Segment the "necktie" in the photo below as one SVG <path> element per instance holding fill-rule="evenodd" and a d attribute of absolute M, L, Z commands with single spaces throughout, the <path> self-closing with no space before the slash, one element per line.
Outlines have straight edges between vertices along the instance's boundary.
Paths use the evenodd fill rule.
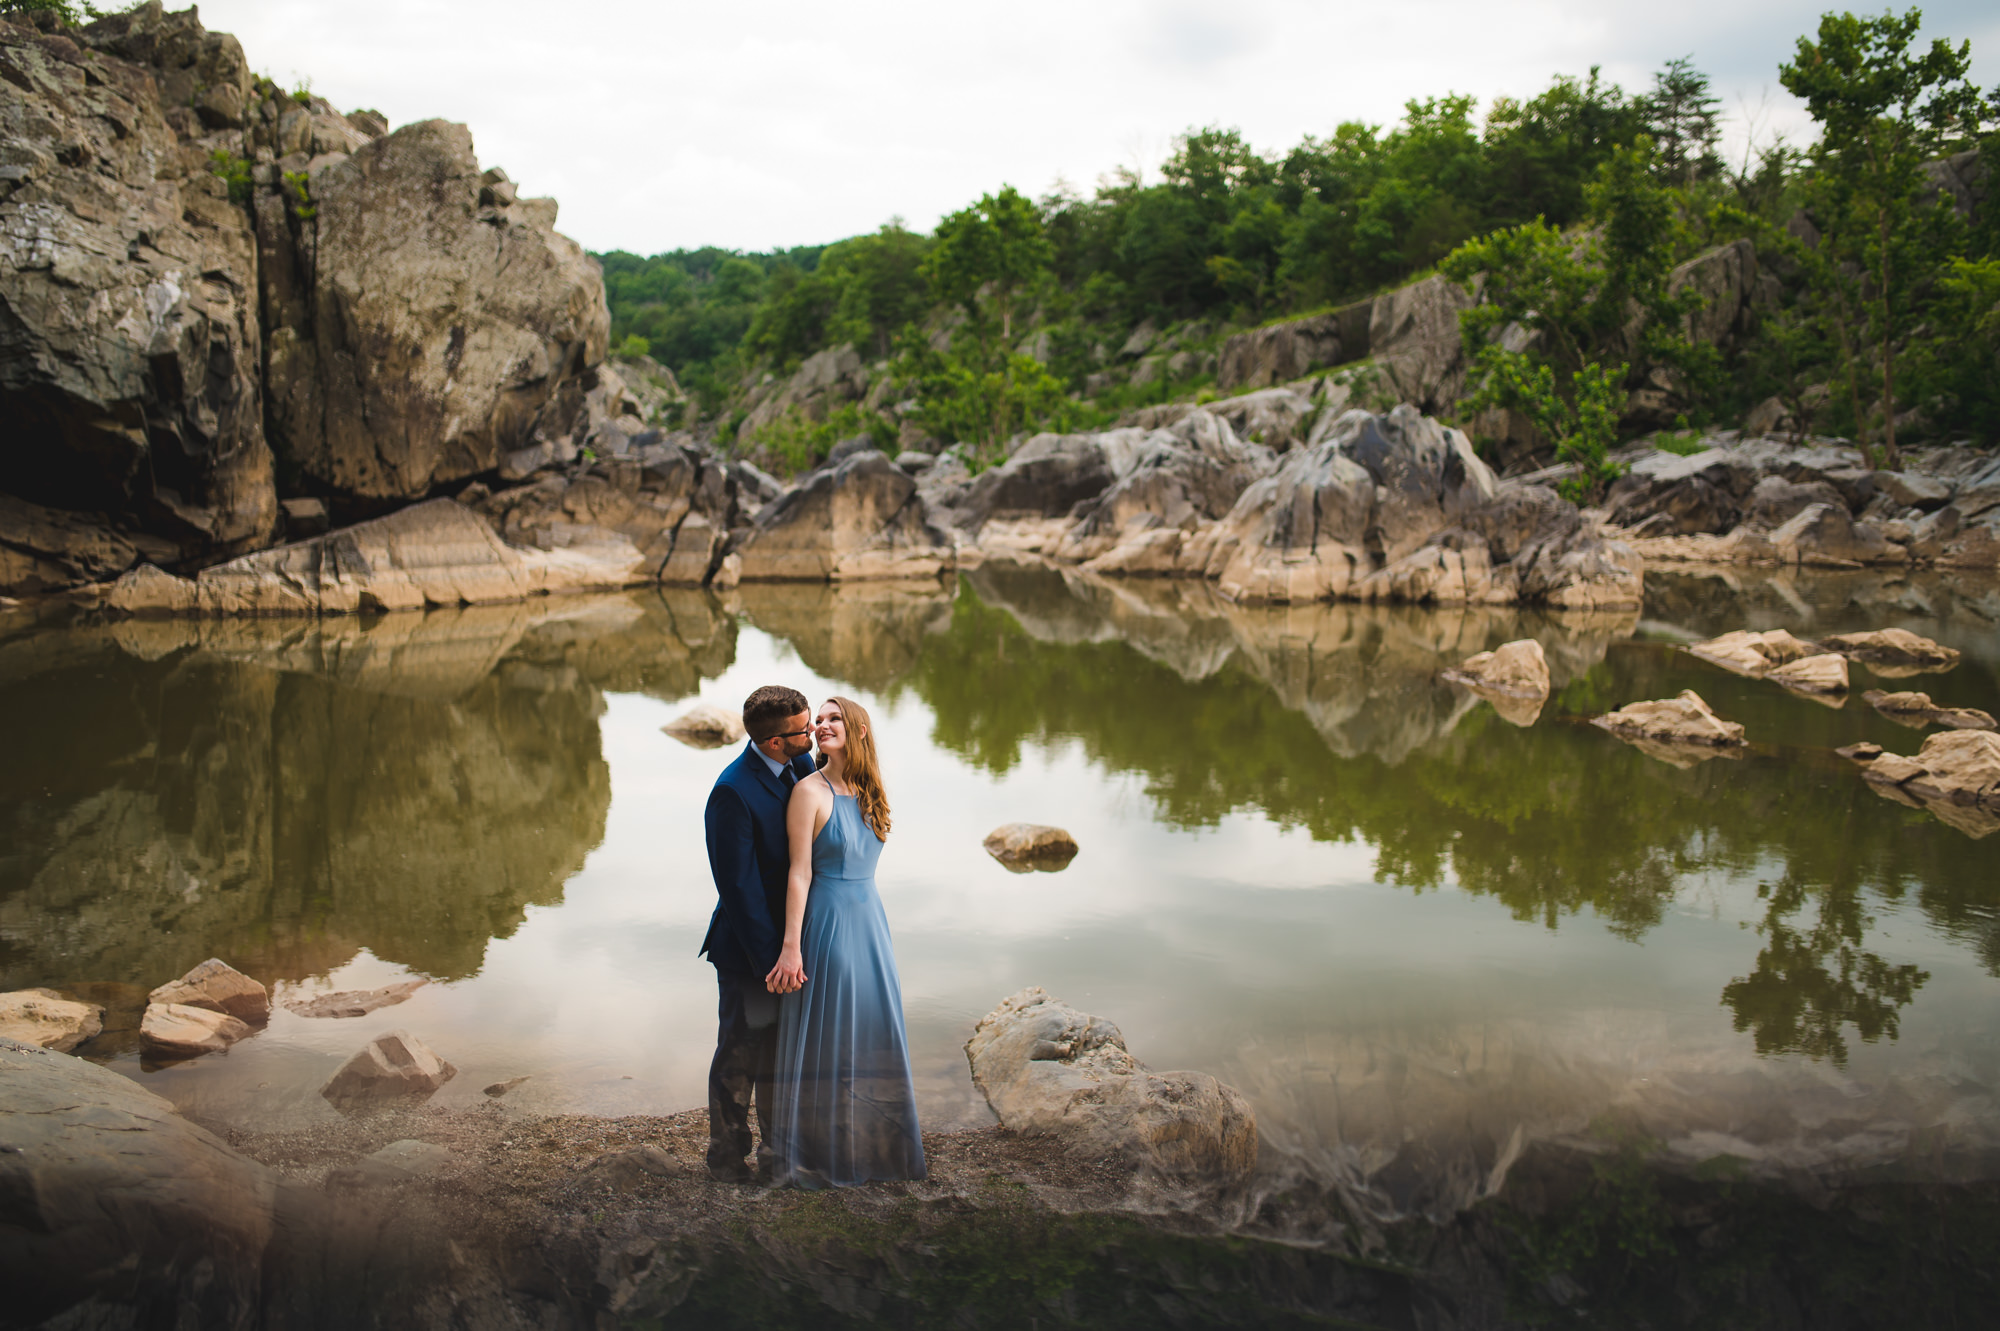
<path fill-rule="evenodd" d="M 788 791 L 794 787 L 799 779 L 795 770 L 787 764 L 781 776 L 782 783 Z"/>

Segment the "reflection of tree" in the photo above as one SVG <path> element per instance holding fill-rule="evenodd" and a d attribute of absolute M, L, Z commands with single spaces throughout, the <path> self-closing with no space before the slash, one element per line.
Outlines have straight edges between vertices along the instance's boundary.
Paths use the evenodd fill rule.
<path fill-rule="evenodd" d="M 1759 1053 L 1798 1052 L 1844 1064 L 1848 1051 L 1842 1028 L 1851 1025 L 1864 1041 L 1898 1037 L 1900 1011 L 1930 977 L 1914 965 L 1893 965 L 1859 947 L 1869 921 L 1852 891 L 1826 890 L 1817 894 L 1815 923 L 1805 931 L 1793 927 L 1790 918 L 1803 907 L 1810 893 L 1797 876 L 1789 871 L 1775 888 L 1760 884 L 1759 894 L 1768 904 L 1759 930 L 1767 940 L 1751 975 L 1725 985 L 1722 1002 L 1733 1010 L 1736 1031 L 1752 1030 Z"/>

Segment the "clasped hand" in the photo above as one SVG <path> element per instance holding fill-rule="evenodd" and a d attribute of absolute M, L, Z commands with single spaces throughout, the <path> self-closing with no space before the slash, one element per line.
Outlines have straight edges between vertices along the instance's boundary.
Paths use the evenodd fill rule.
<path fill-rule="evenodd" d="M 801 953 L 797 947 L 784 947 L 777 963 L 766 976 L 767 991 L 776 994 L 796 992 L 806 983 L 808 978 L 804 973 Z"/>

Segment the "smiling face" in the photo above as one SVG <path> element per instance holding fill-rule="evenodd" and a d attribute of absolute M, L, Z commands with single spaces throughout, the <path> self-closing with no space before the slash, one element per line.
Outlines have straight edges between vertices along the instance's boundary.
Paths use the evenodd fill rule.
<path fill-rule="evenodd" d="M 814 737 L 821 752 L 830 754 L 844 749 L 847 741 L 846 722 L 837 703 L 829 701 L 821 707 L 815 719 Z"/>

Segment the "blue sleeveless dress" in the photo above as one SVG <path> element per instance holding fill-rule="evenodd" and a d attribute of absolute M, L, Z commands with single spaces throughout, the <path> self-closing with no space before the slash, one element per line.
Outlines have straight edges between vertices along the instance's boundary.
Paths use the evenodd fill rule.
<path fill-rule="evenodd" d="M 807 984 L 780 999 L 773 1127 L 777 1179 L 810 1188 L 924 1178 L 925 1167 L 909 1061 L 899 977 L 884 908 L 875 885 L 875 870 L 883 845 L 863 819 L 854 796 L 835 794 L 833 811 L 812 845 L 812 879 L 800 943 Z"/>

